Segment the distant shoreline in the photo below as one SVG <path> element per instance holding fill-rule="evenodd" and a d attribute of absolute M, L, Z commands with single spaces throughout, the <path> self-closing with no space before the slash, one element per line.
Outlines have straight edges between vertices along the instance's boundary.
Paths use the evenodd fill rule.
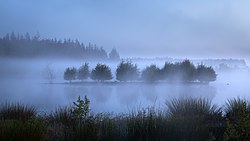
<path fill-rule="evenodd" d="M 82 82 L 67 82 L 51 83 L 52 84 L 48 83 L 41 83 L 44 84 L 48 84 L 52 85 L 54 84 L 71 85 L 138 85 L 147 84 L 145 85 L 151 84 L 149 85 L 154 84 L 173 84 L 173 85 L 177 84 L 194 85 L 209 85 L 209 83 L 203 82 L 172 82 L 162 81 L 158 82 L 160 81 L 154 82 L 138 82 L 140 81 L 134 82 L 126 82 L 112 81 L 98 82 L 94 81 L 92 82 L 84 81 Z"/>

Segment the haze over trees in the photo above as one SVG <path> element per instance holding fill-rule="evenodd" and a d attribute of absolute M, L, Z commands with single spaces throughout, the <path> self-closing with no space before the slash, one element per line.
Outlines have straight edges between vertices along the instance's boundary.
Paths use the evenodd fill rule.
<path fill-rule="evenodd" d="M 111 69 L 109 68 L 110 67 L 104 64 L 97 64 L 95 68 L 92 70 L 91 75 L 91 79 L 103 82 L 106 80 L 111 80 L 112 78 L 112 76 Z"/>
<path fill-rule="evenodd" d="M 192 63 L 188 60 L 184 60 L 183 62 L 171 63 L 165 63 L 164 67 L 161 70 L 161 80 L 173 81 L 192 82 L 194 81 L 205 82 L 215 81 L 217 76 L 213 68 L 212 67 L 208 67 L 204 65 L 198 65 L 197 68 L 195 67 L 193 63 Z"/>
<path fill-rule="evenodd" d="M 71 84 L 72 80 L 75 80 L 77 76 L 77 72 L 76 68 L 72 67 L 73 68 L 67 68 L 65 72 L 64 73 L 64 79 L 69 81 Z"/>
<path fill-rule="evenodd" d="M 115 61 L 119 61 L 120 60 L 120 56 L 116 49 L 114 47 L 109 54 L 109 59 Z"/>
<path fill-rule="evenodd" d="M 152 64 L 152 65 L 146 67 L 142 72 L 142 80 L 151 82 L 158 81 L 160 78 L 160 70 L 156 65 Z"/>
<path fill-rule="evenodd" d="M 203 64 L 196 66 L 187 59 L 181 62 L 171 63 L 167 63 L 161 68 L 154 64 L 152 64 L 141 71 L 141 78 L 140 76 L 140 72 L 136 64 L 134 64 L 130 61 L 124 62 L 126 61 L 122 61 L 117 67 L 115 77 L 116 75 L 116 80 L 123 82 L 132 81 L 136 81 L 154 82 L 158 81 L 173 82 L 196 82 L 207 83 L 216 80 L 217 75 L 212 67 L 208 67 Z M 77 79 L 82 80 L 86 79 L 90 76 L 92 80 L 102 81 L 103 83 L 105 80 L 109 80 L 113 79 L 110 67 L 104 64 L 97 64 L 95 68 L 92 70 L 91 75 L 89 69 L 88 63 L 86 63 L 79 68 L 78 72 L 70 72 L 73 70 L 69 68 L 66 69 L 64 77 L 65 80 L 75 80 L 75 76 L 77 73 Z M 66 76 L 67 79 L 65 79 L 65 74 Z"/>
<path fill-rule="evenodd" d="M 116 70 L 116 79 L 120 81 L 131 81 L 138 80 L 139 78 L 139 70 L 136 64 L 134 64 L 130 61 L 124 62 L 126 61 L 122 61 L 118 66 Z"/>
<path fill-rule="evenodd" d="M 79 80 L 83 80 L 88 78 L 90 76 L 90 72 L 88 63 L 86 63 L 79 68 L 77 77 Z"/>
<path fill-rule="evenodd" d="M 100 60 L 111 59 L 117 59 L 119 58 L 119 54 L 114 48 L 111 52 L 109 58 L 107 52 L 103 48 L 91 43 L 87 45 L 85 45 L 77 40 L 70 39 L 64 39 L 64 40 L 53 38 L 55 39 L 41 39 L 39 33 L 32 37 L 28 32 L 24 35 L 20 34 L 16 34 L 13 32 L 10 34 L 6 34 L 4 37 L 0 38 L 0 56 L 5 57 L 14 57 L 29 58 L 44 57 L 48 58 L 51 57 L 55 58 L 58 57 L 62 57 L 76 59 L 81 59 Z"/>
<path fill-rule="evenodd" d="M 196 75 L 197 73 L 197 79 L 201 82 L 205 82 L 214 81 L 216 80 L 216 76 L 217 76 L 213 68 L 211 67 L 206 67 L 205 65 L 201 64 L 202 65 L 198 65 Z"/>

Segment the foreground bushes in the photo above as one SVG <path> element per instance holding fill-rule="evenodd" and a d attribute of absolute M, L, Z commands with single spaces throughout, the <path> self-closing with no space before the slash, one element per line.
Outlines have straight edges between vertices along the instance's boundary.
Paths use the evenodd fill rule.
<path fill-rule="evenodd" d="M 44 124 L 42 119 L 38 115 L 37 117 L 36 109 L 32 106 L 28 105 L 14 104 L 6 104 L 1 106 L 0 111 L 0 140 L 3 141 L 7 140 L 14 141 L 31 141 L 35 140 L 40 141 L 38 140 L 43 140 L 45 135 L 45 124 Z"/>
<path fill-rule="evenodd" d="M 80 140 L 99 141 L 116 141 L 114 140 L 125 141 L 129 140 L 136 141 L 155 141 L 172 140 L 177 141 L 181 140 L 190 141 L 217 140 L 221 141 L 242 140 L 250 140 L 250 103 L 244 99 L 233 99 L 228 101 L 222 109 L 212 104 L 209 100 L 200 98 L 200 99 L 191 98 L 181 99 L 173 99 L 166 102 L 166 108 L 162 109 L 157 109 L 153 107 L 133 111 L 128 114 L 113 115 L 108 113 L 92 114 L 89 108 L 90 101 L 85 96 L 83 100 L 79 97 L 77 101 L 70 107 L 62 107 L 57 109 L 48 115 L 38 116 L 34 107 L 17 104 L 7 104 L 1 106 L 0 115 L 0 141 L 11 140 L 20 140 L 31 141 L 35 140 L 62 141 Z"/>

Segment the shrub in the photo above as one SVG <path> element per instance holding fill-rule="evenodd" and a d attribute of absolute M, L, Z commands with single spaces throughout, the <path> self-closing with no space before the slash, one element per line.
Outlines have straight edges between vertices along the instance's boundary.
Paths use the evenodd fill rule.
<path fill-rule="evenodd" d="M 111 70 L 107 65 L 103 64 L 97 64 L 95 68 L 95 69 L 92 70 L 91 74 L 91 78 L 94 80 L 104 81 L 107 80 L 111 80 L 112 78 Z"/>
<path fill-rule="evenodd" d="M 86 95 L 83 101 L 79 96 L 77 101 L 73 103 L 72 107 L 68 107 L 58 108 L 55 112 L 55 113 L 48 116 L 47 119 L 47 123 L 49 127 L 47 133 L 48 134 L 50 138 L 47 140 L 97 140 L 97 128 L 96 119 L 92 116 L 90 116 L 89 101 Z"/>
<path fill-rule="evenodd" d="M 130 81 L 137 80 L 139 77 L 139 71 L 136 64 L 132 64 L 131 62 L 126 62 L 122 61 L 118 66 L 116 70 L 116 79 L 120 81 Z"/>
<path fill-rule="evenodd" d="M 216 124 L 211 121 L 213 121 L 213 117 L 219 116 L 220 118 L 221 114 L 221 111 L 215 105 L 211 105 L 210 101 L 206 99 L 200 99 L 189 98 L 185 99 L 175 99 L 166 102 L 168 109 L 170 123 L 169 124 L 170 128 L 172 129 L 170 133 L 171 135 L 171 140 L 186 140 L 195 141 L 211 139 L 216 138 L 213 133 L 213 126 L 209 127 L 210 123 L 217 125 L 217 122 Z"/>
<path fill-rule="evenodd" d="M 225 112 L 226 114 L 226 130 L 224 136 L 224 140 L 227 141 L 236 141 L 249 140 L 250 136 L 250 130 L 249 132 L 250 126 L 250 110 L 249 106 L 250 106 L 248 101 L 244 99 L 236 98 L 238 99 L 230 99 L 226 104 Z"/>
<path fill-rule="evenodd" d="M 76 79 L 77 73 L 77 72 L 76 68 L 72 67 L 74 68 L 67 68 L 65 72 L 64 73 L 64 79 L 70 81 L 71 84 L 71 81 Z"/>
<path fill-rule="evenodd" d="M 153 82 L 159 80 L 160 78 L 160 69 L 155 65 L 153 64 L 145 68 L 142 72 L 142 80 L 149 82 Z"/>
<path fill-rule="evenodd" d="M 201 82 L 204 82 L 215 81 L 217 76 L 213 68 L 211 67 L 207 67 L 203 65 L 198 65 L 197 70 L 197 75 L 196 73 L 197 77 L 196 75 L 197 79 Z"/>
<path fill-rule="evenodd" d="M 78 78 L 79 80 L 83 80 L 88 78 L 90 74 L 89 67 L 88 63 L 86 63 L 80 67 L 78 71 Z"/>
<path fill-rule="evenodd" d="M 77 101 L 72 103 L 75 105 L 73 105 L 72 110 L 73 117 L 77 120 L 82 120 L 86 119 L 89 115 L 90 110 L 89 107 L 90 103 L 89 99 L 85 96 L 83 101 L 80 97 L 81 96 L 79 96 Z"/>

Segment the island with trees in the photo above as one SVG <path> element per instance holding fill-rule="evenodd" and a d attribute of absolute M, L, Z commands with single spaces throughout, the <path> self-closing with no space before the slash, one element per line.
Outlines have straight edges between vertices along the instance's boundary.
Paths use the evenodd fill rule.
<path fill-rule="evenodd" d="M 187 82 L 191 82 L 208 83 L 216 80 L 217 76 L 216 72 L 214 70 L 211 66 L 208 67 L 200 63 L 197 67 L 187 59 L 181 62 L 171 63 L 166 62 L 164 66 L 161 68 L 154 64 L 149 65 L 141 71 L 139 71 L 138 67 L 130 61 L 123 61 L 117 66 L 116 71 L 115 77 L 114 79 L 120 82 Z M 97 64 L 95 68 L 90 72 L 89 67 L 87 62 L 81 67 L 80 67 L 78 71 L 74 68 L 66 68 L 64 75 L 64 79 L 69 81 L 71 83 L 72 80 L 85 80 L 89 78 L 95 81 L 102 82 L 113 79 L 113 76 L 111 72 L 111 68 L 107 65 L 103 64 Z"/>

